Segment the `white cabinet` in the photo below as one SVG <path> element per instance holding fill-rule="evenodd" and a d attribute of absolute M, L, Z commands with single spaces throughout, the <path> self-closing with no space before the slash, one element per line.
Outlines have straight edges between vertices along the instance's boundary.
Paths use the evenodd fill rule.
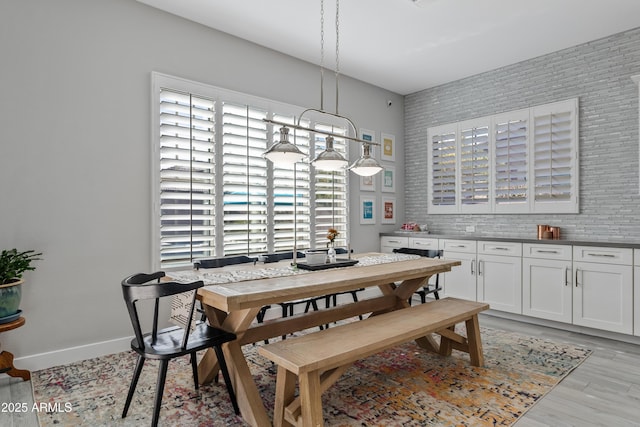
<path fill-rule="evenodd" d="M 522 243 L 481 241 L 478 245 L 477 288 L 477 300 L 488 303 L 492 309 L 519 314 L 522 314 Z"/>
<path fill-rule="evenodd" d="M 409 247 L 409 237 L 401 236 L 381 236 L 381 252 L 386 253 L 391 253 L 395 249 L 405 247 Z"/>
<path fill-rule="evenodd" d="M 409 237 L 408 242 L 408 247 L 411 248 L 425 250 L 439 250 L 439 242 L 437 238 L 426 238 L 422 237 L 418 238 L 414 237 Z"/>
<path fill-rule="evenodd" d="M 572 323 L 572 295 L 573 291 L 572 272 L 572 246 L 568 245 L 542 244 L 523 244 L 523 300 L 522 314 L 545 319 L 568 323 Z"/>
<path fill-rule="evenodd" d="M 444 251 L 443 258 L 449 260 L 457 260 L 461 262 L 460 266 L 455 267 L 450 271 L 440 276 L 443 286 L 444 295 L 450 297 L 455 297 L 469 300 L 476 301 L 476 241 L 466 240 L 452 240 L 446 239 L 441 241 L 441 247 Z"/>
<path fill-rule="evenodd" d="M 573 274 L 574 278 L 573 295 L 573 324 L 627 334 L 633 334 L 633 254 L 631 249 L 605 247 L 573 246 Z"/>

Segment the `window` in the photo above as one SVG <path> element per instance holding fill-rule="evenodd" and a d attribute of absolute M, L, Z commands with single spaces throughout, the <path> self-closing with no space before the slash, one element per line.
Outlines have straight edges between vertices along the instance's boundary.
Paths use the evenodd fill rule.
<path fill-rule="evenodd" d="M 347 171 L 326 172 L 312 168 L 304 161 L 291 166 L 274 165 L 262 157 L 262 153 L 279 137 L 279 127 L 262 120 L 266 118 L 292 124 L 304 109 L 181 79 L 153 72 L 152 79 L 153 112 L 152 135 L 153 159 L 153 229 L 154 267 L 163 268 L 186 266 L 199 258 L 237 254 L 255 254 L 291 250 L 295 244 L 298 249 L 325 246 L 328 227 L 339 229 L 338 245 L 347 245 Z M 293 130 L 296 145 L 310 156 L 324 148 L 324 135 L 308 131 Z M 311 118 L 300 124 L 316 129 L 329 130 L 338 134 L 346 134 L 344 123 L 313 122 Z M 347 141 L 336 138 L 333 147 L 347 157 Z"/>
<path fill-rule="evenodd" d="M 578 111 L 577 98 L 565 101 L 436 127 L 428 128 L 429 184 L 429 214 L 448 213 L 575 213 L 579 212 L 578 197 Z"/>

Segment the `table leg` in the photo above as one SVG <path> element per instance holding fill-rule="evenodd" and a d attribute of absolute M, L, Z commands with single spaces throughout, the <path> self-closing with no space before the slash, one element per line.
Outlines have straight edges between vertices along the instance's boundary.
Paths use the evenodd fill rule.
<path fill-rule="evenodd" d="M 222 345 L 222 347 L 242 417 L 250 426 L 271 426 L 272 424 L 250 370 L 239 342 L 242 337 L 260 311 L 260 307 L 229 313 L 225 313 L 212 307 L 204 305 L 204 309 L 210 324 L 236 334 L 237 340 Z M 198 373 L 202 383 L 213 380 L 218 371 L 218 362 L 214 350 L 208 349 L 198 367 Z"/>

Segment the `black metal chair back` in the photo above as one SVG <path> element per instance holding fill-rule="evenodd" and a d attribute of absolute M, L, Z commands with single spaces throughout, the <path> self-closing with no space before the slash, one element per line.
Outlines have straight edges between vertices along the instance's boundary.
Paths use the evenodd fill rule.
<path fill-rule="evenodd" d="M 131 342 L 131 348 L 139 355 L 121 418 L 126 416 L 146 358 L 159 360 L 160 364 L 156 389 L 152 426 L 157 426 L 169 359 L 170 360 L 188 354 L 190 355 L 195 387 L 199 387 L 197 372 L 196 352 L 208 348 L 214 348 L 236 415 L 239 411 L 221 346 L 222 344 L 237 339 L 235 334 L 211 326 L 203 322 L 199 322 L 192 331 L 191 327 L 196 298 L 196 290 L 205 284 L 201 281 L 189 283 L 165 282 L 161 280 L 166 275 L 161 271 L 150 274 L 140 273 L 125 278 L 121 284 L 124 299 L 129 313 L 135 336 Z M 159 309 L 160 299 L 194 291 L 189 310 L 189 314 L 184 327 L 175 326 L 159 329 Z M 150 332 L 145 332 L 142 326 L 138 309 L 138 303 L 144 300 L 154 300 L 153 321 Z"/>

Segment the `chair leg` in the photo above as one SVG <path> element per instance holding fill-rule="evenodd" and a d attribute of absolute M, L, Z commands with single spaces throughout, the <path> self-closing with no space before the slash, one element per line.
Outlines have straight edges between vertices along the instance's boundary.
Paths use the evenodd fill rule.
<path fill-rule="evenodd" d="M 159 416 L 163 394 L 167 371 L 168 365 L 168 360 L 160 360 L 160 365 L 156 387 L 156 393 L 154 403 L 154 408 L 152 422 L 152 427 L 157 426 L 159 418 Z"/>
<path fill-rule="evenodd" d="M 225 383 L 236 415 L 239 415 L 240 413 L 235 393 L 233 389 L 232 383 L 230 377 L 224 355 L 220 346 L 215 346 L 214 349 L 220 365 L 220 369 L 222 372 Z"/>
<path fill-rule="evenodd" d="M 134 375 L 131 382 L 125 404 L 122 414 L 122 418 L 126 417 L 130 404 L 142 370 L 145 360 L 146 359 L 138 354 L 138 357 L 134 372 Z"/>
<path fill-rule="evenodd" d="M 199 385 L 197 369 L 197 365 L 196 352 L 192 352 L 190 355 L 192 369 L 195 387 L 196 390 L 199 389 Z"/>

